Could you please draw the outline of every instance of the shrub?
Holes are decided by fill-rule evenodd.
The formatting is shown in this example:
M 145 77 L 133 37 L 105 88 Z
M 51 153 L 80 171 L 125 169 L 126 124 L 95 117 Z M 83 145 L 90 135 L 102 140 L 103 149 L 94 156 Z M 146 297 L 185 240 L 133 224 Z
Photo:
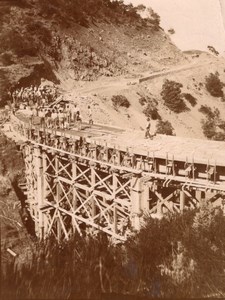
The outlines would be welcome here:
M 37 47 L 40 46 L 36 44 L 33 36 L 26 37 L 23 35 L 18 31 L 14 29 L 5 29 L 0 35 L 1 44 L 0 47 L 0 53 L 3 53 L 7 51 L 11 51 L 20 57 L 24 56 L 25 55 L 35 56 L 37 53 Z
M 183 95 L 184 97 L 191 105 L 193 108 L 197 103 L 197 99 L 189 93 L 184 93 Z
M 223 88 L 224 84 L 220 81 L 218 72 L 214 73 L 216 74 L 210 73 L 210 75 L 209 76 L 205 78 L 205 85 L 207 90 L 210 94 L 211 95 L 215 97 L 223 97 Z
M 170 135 L 174 135 L 173 130 L 174 132 L 174 128 L 173 128 L 171 123 L 169 121 L 165 121 L 159 120 L 157 126 L 157 128 L 156 133 L 161 134 Z
M 148 15 L 147 19 L 149 22 L 149 23 L 153 25 L 153 29 L 155 30 L 159 30 L 160 26 L 160 17 L 152 8 L 148 8 L 147 11 Z
M 171 27 L 168 31 L 171 35 L 174 34 L 175 34 L 175 30 L 172 28 Z
M 202 127 L 204 135 L 209 139 L 220 141 L 224 141 L 225 139 L 225 121 L 222 121 L 220 118 L 220 113 L 218 109 L 214 109 L 214 111 L 212 111 L 212 109 L 207 106 L 201 106 L 201 108 L 199 110 L 203 112 L 207 117 L 205 120 L 202 120 Z
M 31 23 L 30 21 L 29 23 L 26 27 L 28 33 L 37 37 L 39 37 L 42 42 L 48 45 L 48 44 L 52 44 L 51 43 L 52 38 L 50 30 L 46 27 L 39 21 L 38 21 Z
M 212 46 L 207 46 L 208 50 L 217 56 L 219 55 L 219 52 Z
M 10 52 L 7 52 L 3 53 L 0 57 L 0 59 L 2 63 L 4 66 L 8 66 L 14 63 L 12 59 L 12 53 Z
M 182 100 L 181 90 L 182 84 L 179 83 L 174 81 L 166 80 L 163 85 L 161 95 L 164 101 L 164 104 L 171 110 L 176 113 L 179 113 L 188 110 L 188 109 L 183 99 Z
M 129 108 L 130 104 L 130 103 L 126 97 L 122 95 L 114 95 L 111 100 L 112 100 L 113 104 L 115 108 L 124 107 Z
M 216 128 L 214 120 L 210 119 L 205 119 L 207 120 L 202 120 L 202 126 L 203 134 L 209 139 L 213 139 L 213 138 L 216 133 Z
M 214 112 L 209 106 L 205 105 L 201 105 L 200 109 L 199 107 L 199 112 L 200 112 L 206 115 L 208 117 L 206 118 L 212 119 L 219 118 L 220 114 L 219 110 L 218 109 L 214 109 Z
M 139 97 L 139 101 L 140 105 L 145 106 L 143 105 L 147 104 L 148 101 L 147 100 L 145 97 L 141 97 L 140 99 Z
M 216 132 L 214 136 L 213 135 L 213 140 L 218 141 L 225 141 L 225 132 Z
M 225 242 L 225 220 L 222 210 L 216 209 L 205 199 L 200 208 L 191 210 L 184 210 L 183 214 L 169 214 L 160 220 L 146 216 L 140 230 L 131 237 L 123 244 L 112 244 L 104 234 L 99 233 L 97 237 L 81 237 L 76 234 L 68 241 L 62 241 L 59 245 L 55 240 L 50 238 L 29 247 L 30 253 L 22 256 L 15 262 L 6 261 L 6 266 L 1 275 L 2 299 L 82 299 L 99 299 L 103 298 L 114 299 L 113 293 L 122 293 L 116 299 L 124 299 L 123 294 L 131 295 L 132 300 L 140 297 L 144 299 L 167 298 L 207 298 L 211 296 L 224 298 L 225 292 L 224 280 L 225 258 L 224 246 Z M 111 297 L 102 297 L 104 293 L 110 293 Z
M 151 103 L 148 103 L 146 107 L 143 111 L 143 112 L 147 118 L 148 117 L 149 117 L 153 119 L 153 120 L 160 119 L 161 119 L 160 114 L 159 116 L 158 109 L 154 107 L 153 107 Z

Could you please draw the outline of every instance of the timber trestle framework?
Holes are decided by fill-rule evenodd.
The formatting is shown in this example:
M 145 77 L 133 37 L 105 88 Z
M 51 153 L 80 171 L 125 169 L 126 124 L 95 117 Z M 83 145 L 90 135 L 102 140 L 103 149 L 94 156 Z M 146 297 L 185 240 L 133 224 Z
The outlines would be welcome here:
M 44 237 L 51 233 L 59 239 L 68 239 L 76 230 L 80 233 L 87 232 L 94 233 L 100 230 L 119 240 L 124 240 L 131 229 L 139 229 L 142 218 L 145 213 L 154 216 L 159 216 L 167 212 L 181 212 L 186 209 L 194 208 L 207 198 L 215 205 L 223 206 L 225 197 L 225 165 L 219 166 L 206 163 L 191 162 L 176 160 L 176 158 L 158 157 L 148 154 L 130 153 L 129 149 L 118 149 L 105 143 L 100 144 L 91 138 L 82 138 L 78 135 L 71 135 L 55 130 L 36 128 L 30 129 L 14 117 L 14 128 L 28 139 L 22 146 L 26 166 L 27 200 L 30 213 L 35 223 L 36 233 L 39 237 Z

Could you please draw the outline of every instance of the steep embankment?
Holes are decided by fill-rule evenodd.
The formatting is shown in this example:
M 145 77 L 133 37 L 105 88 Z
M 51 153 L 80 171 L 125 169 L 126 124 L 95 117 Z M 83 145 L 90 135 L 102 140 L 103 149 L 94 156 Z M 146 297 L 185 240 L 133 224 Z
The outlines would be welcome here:
M 154 15 L 145 20 L 141 18 L 134 7 L 125 5 L 121 2 L 101 1 L 66 1 L 22 0 L 18 1 L 3 1 L 0 14 L 0 24 L 2 28 L 0 35 L 0 60 L 1 100 L 6 99 L 6 90 L 12 85 L 20 86 L 39 82 L 42 77 L 58 83 L 65 83 L 70 86 L 76 80 L 82 80 L 87 81 L 96 79 L 100 76 L 115 76 L 123 74 L 139 73 L 147 70 L 152 71 L 161 70 L 164 66 L 176 64 L 183 60 L 184 56 L 172 43 L 170 39 L 159 26 L 158 16 Z
M 15 188 L 18 182 L 25 179 L 23 174 L 24 168 L 24 163 L 21 154 L 17 149 L 15 143 L 9 140 L 0 132 L 0 208 L 1 230 L 1 242 L 2 264 L 9 260 L 10 256 L 6 251 L 8 247 L 16 253 L 19 253 L 22 248 L 26 245 L 27 238 L 26 235 L 26 231 L 22 224 L 22 222 L 19 213 L 20 208 L 20 204 L 19 200 L 16 195 L 15 191 L 12 185 L 12 182 Z
M 122 127 L 139 129 L 146 127 L 146 117 L 144 113 L 146 109 L 152 110 L 156 109 L 162 120 L 170 122 L 176 135 L 198 138 L 206 138 L 203 133 L 202 122 L 207 116 L 198 110 L 203 106 L 207 106 L 213 110 L 218 109 L 220 113 L 220 119 L 224 122 L 225 107 L 225 103 L 221 97 L 213 97 L 207 90 L 205 86 L 206 80 L 210 73 L 214 74 L 218 72 L 220 81 L 225 83 L 225 62 L 224 58 L 204 53 L 200 53 L 197 55 L 189 55 L 189 62 L 178 67 L 165 67 L 163 72 L 144 72 L 136 78 L 127 75 L 115 78 L 108 78 L 86 83 L 80 81 L 70 86 L 72 87 L 67 86 L 67 90 L 66 97 L 78 103 L 81 109 L 82 116 L 86 119 L 88 118 L 86 108 L 88 104 L 92 106 L 94 118 L 95 122 L 108 123 Z M 182 84 L 181 92 L 185 94 L 189 94 L 195 99 L 196 103 L 193 107 L 188 100 L 184 99 L 187 109 L 185 112 L 175 113 L 169 110 L 161 96 L 162 86 L 166 79 L 174 81 Z M 122 107 L 115 109 L 111 98 L 116 95 L 121 95 L 126 97 L 130 104 L 129 108 Z M 149 80 L 144 81 L 140 83 L 138 79 L 145 76 L 152 76 Z

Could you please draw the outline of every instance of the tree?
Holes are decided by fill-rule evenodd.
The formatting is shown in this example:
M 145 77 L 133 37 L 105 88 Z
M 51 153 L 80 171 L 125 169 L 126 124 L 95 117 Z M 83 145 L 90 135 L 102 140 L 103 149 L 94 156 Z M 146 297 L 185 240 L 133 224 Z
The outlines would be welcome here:
M 212 46 L 207 46 L 208 50 L 217 56 L 219 55 L 219 52 Z
M 164 101 L 164 104 L 171 110 L 176 113 L 179 113 L 184 111 L 188 109 L 183 99 L 182 100 L 181 90 L 182 84 L 174 81 L 166 80 L 163 85 L 161 95 Z
M 157 30 L 159 29 L 160 25 L 160 16 L 151 8 L 147 8 L 147 16 L 148 14 L 147 20 L 152 24 L 154 29 Z
M 116 109 L 120 107 L 124 107 L 129 108 L 130 104 L 130 103 L 126 97 L 122 95 L 116 95 L 112 96 L 112 100 L 111 98 L 113 104 Z
M 218 72 L 214 73 L 216 74 L 210 73 L 210 75 L 209 76 L 205 78 L 206 82 L 205 85 L 207 90 L 212 96 L 217 97 L 223 97 L 224 93 L 223 92 L 223 88 L 224 84 L 220 81 Z
M 156 133 L 161 134 L 170 135 L 174 135 L 173 130 L 174 132 L 174 128 L 173 128 L 171 123 L 169 121 L 165 121 L 159 120 L 158 125 L 157 123 L 157 128 Z

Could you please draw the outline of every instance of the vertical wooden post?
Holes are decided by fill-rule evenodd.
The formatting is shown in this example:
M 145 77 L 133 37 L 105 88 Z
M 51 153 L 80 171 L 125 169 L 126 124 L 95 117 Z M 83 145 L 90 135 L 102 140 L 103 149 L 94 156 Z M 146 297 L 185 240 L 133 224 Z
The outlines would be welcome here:
M 77 161 L 74 159 L 73 158 L 71 162 L 72 164 L 72 182 L 73 186 L 72 199 L 72 206 L 75 211 L 77 207 L 77 196 L 76 191 L 75 182 L 77 175 Z M 72 219 L 72 224 L 74 234 L 76 230 L 76 227 L 75 222 L 73 217 Z
M 94 166 L 91 166 L 91 188 L 93 192 L 96 181 L 95 171 Z M 96 214 L 96 208 L 94 196 L 93 194 L 91 201 L 93 203 L 91 204 L 92 210 L 92 216 L 93 218 Z
M 114 231 L 117 235 L 118 230 L 117 226 L 118 220 L 117 209 L 116 204 L 115 202 L 113 209 L 113 219 L 114 225 L 113 223 L 114 227 Z
M 113 172 L 112 177 L 112 192 L 113 200 L 115 200 L 116 196 L 117 183 L 117 179 L 116 174 L 117 173 Z M 116 234 L 118 231 L 118 223 L 117 225 L 118 221 L 117 210 L 116 203 L 114 203 L 113 218 L 114 226 L 114 230 Z
M 140 223 L 141 205 L 141 176 L 137 175 L 133 175 L 131 182 L 131 214 L 132 218 L 131 222 L 133 227 L 137 230 L 141 229 L 140 228 Z
M 42 169 L 43 187 L 43 195 L 41 205 L 44 205 L 45 201 L 47 197 L 47 181 L 46 177 L 47 165 L 47 155 L 44 151 L 42 154 L 42 163 L 43 169 Z M 46 213 L 42 213 L 42 222 L 43 220 L 42 227 L 42 237 L 44 238 L 46 236 L 47 232 L 47 223 L 48 225 Z
M 41 210 L 42 205 L 43 201 L 43 164 L 41 151 L 39 147 L 35 147 L 34 150 L 34 157 L 35 171 L 37 178 L 37 191 L 36 195 L 37 207 L 37 215 L 38 223 L 36 220 L 35 224 L 35 227 L 37 235 L 41 238 L 43 238 L 43 218 Z
M 141 209 L 144 211 L 148 211 L 149 209 L 149 186 L 146 184 L 142 184 L 142 188 L 141 201 Z
M 181 190 L 180 193 L 180 211 L 182 214 L 185 206 L 185 195 L 184 191 Z
M 56 203 L 57 201 L 56 205 L 59 206 L 59 203 L 61 194 L 61 190 L 60 185 L 58 179 L 59 163 L 59 159 L 56 153 L 55 154 L 55 173 L 56 179 L 55 177 L 56 183 Z M 60 220 L 58 216 L 59 212 L 57 212 L 57 238 L 60 242 L 61 238 L 62 231 L 61 227 L 61 223 Z
M 75 186 L 75 182 L 77 175 L 77 168 L 76 164 L 77 164 L 76 160 L 73 159 L 72 162 L 72 180 L 74 185 L 73 188 L 73 208 L 76 209 L 77 207 L 77 196 L 75 190 L 76 189 Z
M 202 191 L 200 190 L 196 190 L 195 193 L 195 197 L 197 200 L 199 204 L 200 206 L 202 202 Z

